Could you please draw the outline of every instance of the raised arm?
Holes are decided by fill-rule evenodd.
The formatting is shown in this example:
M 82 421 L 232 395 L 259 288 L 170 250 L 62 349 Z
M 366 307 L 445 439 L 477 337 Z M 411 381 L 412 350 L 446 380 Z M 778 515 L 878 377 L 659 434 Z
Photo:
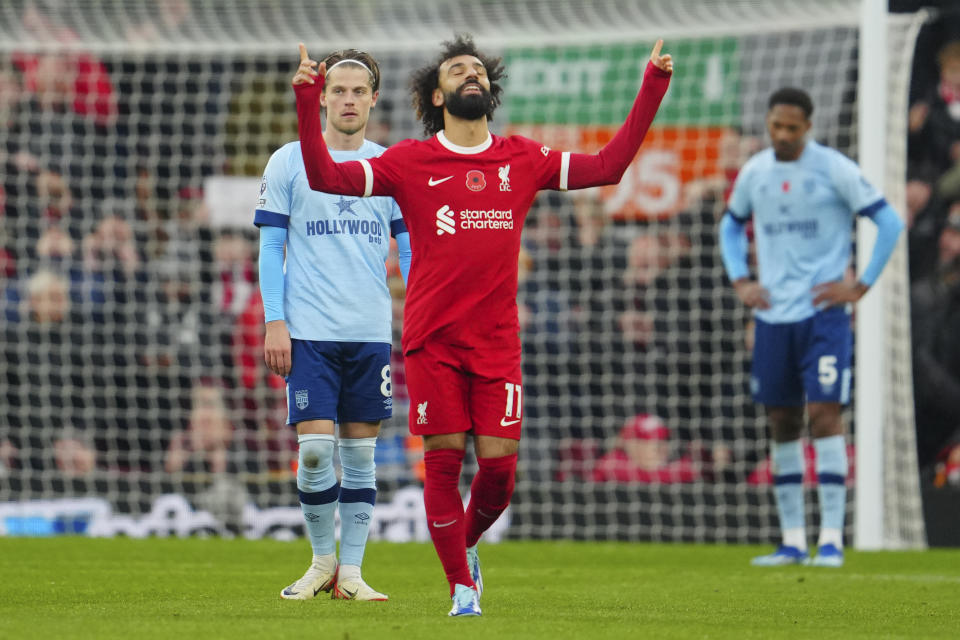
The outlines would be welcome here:
M 618 183 L 637 152 L 651 124 L 668 87 L 673 70 L 672 57 L 668 54 L 660 56 L 663 40 L 658 40 L 653 49 L 643 77 L 642 84 L 629 115 L 615 136 L 597 154 L 570 154 L 567 189 L 576 189 Z
M 367 161 L 334 162 L 325 143 L 320 115 L 320 96 L 324 88 L 326 68 L 324 64 L 310 59 L 303 43 L 299 45 L 300 63 L 292 82 L 296 97 L 299 136 L 301 144 L 301 151 L 309 184 L 312 190 L 345 195 L 370 196 L 372 188 L 372 172 Z

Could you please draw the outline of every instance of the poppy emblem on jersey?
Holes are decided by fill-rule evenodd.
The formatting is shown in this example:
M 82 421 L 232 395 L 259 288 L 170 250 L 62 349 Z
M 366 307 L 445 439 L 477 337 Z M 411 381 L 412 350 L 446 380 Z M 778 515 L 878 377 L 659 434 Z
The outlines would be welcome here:
M 486 181 L 483 172 L 479 170 L 469 170 L 466 175 L 466 184 L 467 188 L 473 191 L 482 191 L 486 186 Z
M 790 184 L 789 181 L 784 181 L 782 184 L 782 191 L 785 193 L 789 192 L 790 188 Z
M 303 410 L 307 407 L 309 403 L 308 396 L 308 390 L 295 390 L 295 402 L 298 409 Z
M 437 235 L 439 236 L 445 233 L 450 234 L 454 234 L 456 230 L 453 212 L 448 205 L 445 205 L 436 212 Z

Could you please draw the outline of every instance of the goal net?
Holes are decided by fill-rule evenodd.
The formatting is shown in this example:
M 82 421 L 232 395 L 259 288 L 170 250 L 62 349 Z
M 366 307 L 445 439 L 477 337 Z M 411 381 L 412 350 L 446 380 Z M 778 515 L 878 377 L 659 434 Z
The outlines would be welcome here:
M 297 136 L 290 81 L 299 40 L 315 55 L 344 46 L 369 50 L 380 62 L 384 81 L 367 137 L 386 144 L 421 135 L 408 102 L 409 72 L 434 57 L 439 41 L 470 31 L 480 46 L 504 57 L 508 73 L 504 103 L 492 122 L 495 133 L 527 135 L 555 148 L 594 152 L 612 136 L 630 108 L 653 42 L 662 36 L 678 67 L 671 88 L 641 151 L 618 186 L 566 194 L 543 193 L 532 208 L 524 234 L 519 298 L 524 346 L 524 428 L 515 498 L 496 535 L 551 538 L 762 542 L 777 538 L 764 419 L 749 397 L 750 316 L 733 295 L 719 259 L 715 229 L 736 171 L 764 142 L 766 99 L 777 86 L 795 85 L 810 91 L 815 104 L 813 137 L 856 158 L 858 7 L 854 0 L 789 3 L 738 0 L 461 2 L 398 0 L 300 3 L 178 0 L 154 3 L 17 0 L 0 9 L 0 150 L 5 166 L 2 185 L 3 357 L 0 361 L 0 534 L 211 532 L 287 537 L 302 534 L 294 480 L 296 440 L 287 426 L 283 381 L 268 374 L 262 362 L 262 306 L 257 289 L 253 212 L 263 168 L 271 152 Z M 394 418 L 384 424 L 377 453 L 380 493 L 372 537 L 427 539 L 421 520 L 417 443 L 408 438 L 402 356 L 393 361 Z M 909 520 L 919 512 L 916 472 L 898 456 L 910 454 L 911 415 L 886 434 L 885 478 L 906 490 L 887 492 L 886 510 Z M 884 342 L 898 368 L 893 389 L 857 389 L 858 399 L 910 404 L 908 308 L 891 306 Z M 894 27 L 903 35 L 890 52 L 890 72 L 906 78 L 913 43 L 907 26 Z M 395 337 L 401 333 L 402 292 L 394 269 Z M 816 498 L 810 483 L 807 522 L 816 522 Z M 628 470 L 615 461 L 629 455 L 640 461 Z M 889 100 L 904 87 L 891 82 Z

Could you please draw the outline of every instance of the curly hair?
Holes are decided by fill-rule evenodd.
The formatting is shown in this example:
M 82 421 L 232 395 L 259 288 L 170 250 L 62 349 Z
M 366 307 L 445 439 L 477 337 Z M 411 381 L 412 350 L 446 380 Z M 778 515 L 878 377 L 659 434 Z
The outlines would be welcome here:
M 486 114 L 488 119 L 492 119 L 493 111 L 500 104 L 503 87 L 497 82 L 506 77 L 501 57 L 491 57 L 478 50 L 470 34 L 457 34 L 453 40 L 443 42 L 441 52 L 432 63 L 413 72 L 410 82 L 410 88 L 412 95 L 412 103 L 417 116 L 423 123 L 425 136 L 433 136 L 444 128 L 443 107 L 437 107 L 432 104 L 432 94 L 439 85 L 439 70 L 442 63 L 454 57 L 468 55 L 478 58 L 485 67 L 490 84 L 490 92 L 492 96 L 492 105 L 490 112 Z
M 814 106 L 811 98 L 808 93 L 801 89 L 790 87 L 784 87 L 774 92 L 770 97 L 768 103 L 768 110 L 779 104 L 799 107 L 803 111 L 806 118 L 809 119 L 814 111 Z
M 331 53 L 324 57 L 322 61 L 326 64 L 326 69 L 329 71 L 331 67 L 340 62 L 345 61 L 357 61 L 362 65 L 352 64 L 350 65 L 361 69 L 364 64 L 372 76 L 371 79 L 371 89 L 372 93 L 376 93 L 380 87 L 380 71 L 377 61 L 368 53 L 355 49 L 343 49 Z

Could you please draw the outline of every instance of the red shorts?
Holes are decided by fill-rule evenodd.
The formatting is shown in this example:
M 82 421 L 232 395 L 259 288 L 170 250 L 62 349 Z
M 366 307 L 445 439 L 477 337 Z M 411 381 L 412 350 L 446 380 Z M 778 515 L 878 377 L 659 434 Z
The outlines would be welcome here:
M 467 432 L 477 435 L 494 436 L 520 440 L 522 418 L 521 350 L 517 347 L 490 346 L 467 348 L 428 341 L 423 347 L 406 354 L 404 362 L 407 387 L 410 399 L 409 428 L 413 435 L 428 435 Z

